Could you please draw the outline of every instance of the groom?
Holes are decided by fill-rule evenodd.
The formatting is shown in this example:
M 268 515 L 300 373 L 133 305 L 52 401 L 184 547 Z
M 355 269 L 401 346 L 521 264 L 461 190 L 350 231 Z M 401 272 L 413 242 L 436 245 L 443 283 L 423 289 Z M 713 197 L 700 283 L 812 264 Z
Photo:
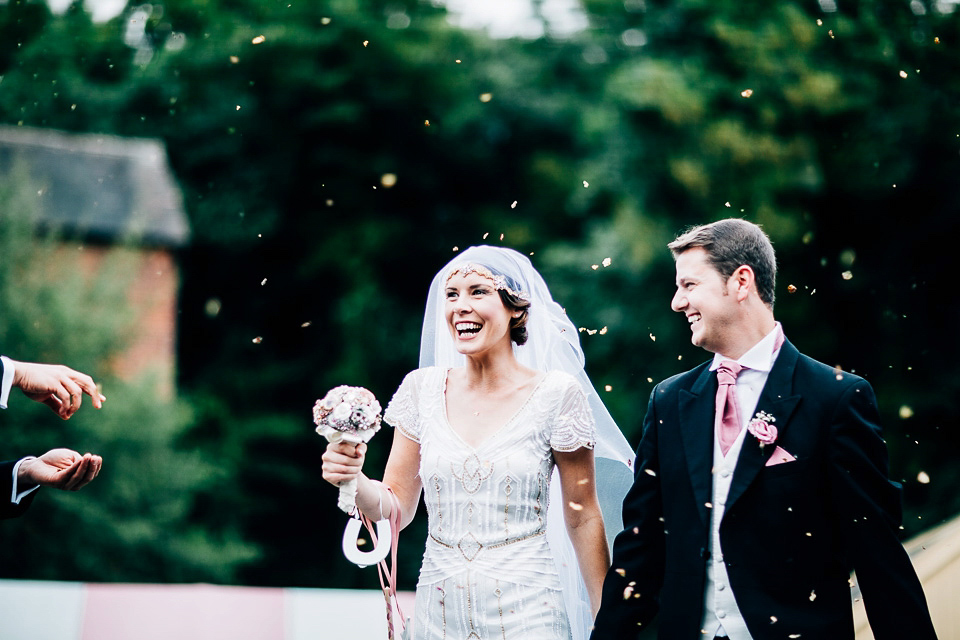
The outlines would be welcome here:
M 686 316 L 694 343 L 715 355 L 710 362 L 657 384 L 651 395 L 637 457 L 635 481 L 623 504 L 624 530 L 617 537 L 592 640 L 637 638 L 659 612 L 659 638 L 674 640 L 752 639 L 853 640 L 850 572 L 854 569 L 876 640 L 924 640 L 936 638 L 919 581 L 897 535 L 901 514 L 899 485 L 887 480 L 887 460 L 874 393 L 865 380 L 817 362 L 797 352 L 773 317 L 775 257 L 769 238 L 754 224 L 735 218 L 692 229 L 668 245 L 676 260 L 677 288 L 670 307 Z

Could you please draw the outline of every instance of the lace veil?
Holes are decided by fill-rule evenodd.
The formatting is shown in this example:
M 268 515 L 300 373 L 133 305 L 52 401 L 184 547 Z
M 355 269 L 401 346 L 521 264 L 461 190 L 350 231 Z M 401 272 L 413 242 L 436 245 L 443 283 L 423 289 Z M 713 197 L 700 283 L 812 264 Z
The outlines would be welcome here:
M 559 304 L 554 301 L 544 280 L 527 257 L 512 249 L 489 246 L 475 246 L 457 254 L 433 279 L 428 296 L 421 338 L 420 366 L 458 367 L 465 365 L 465 357 L 456 351 L 444 318 L 444 291 L 447 278 L 456 267 L 470 263 L 486 267 L 495 275 L 504 275 L 508 288 L 526 293 L 531 304 L 527 323 L 528 341 L 522 346 L 513 345 L 515 354 L 520 364 L 542 371 L 558 369 L 574 376 L 587 396 L 597 431 L 595 453 L 598 491 L 609 548 L 622 527 L 622 501 L 633 480 L 633 451 L 600 399 L 584 369 L 584 355 L 580 345 L 578 331 Z M 572 546 L 564 525 L 559 478 L 555 469 L 551 485 L 551 503 L 555 506 L 548 511 L 547 537 L 560 575 L 567 612 L 574 640 L 587 639 L 592 623 L 592 616 L 587 595 Z

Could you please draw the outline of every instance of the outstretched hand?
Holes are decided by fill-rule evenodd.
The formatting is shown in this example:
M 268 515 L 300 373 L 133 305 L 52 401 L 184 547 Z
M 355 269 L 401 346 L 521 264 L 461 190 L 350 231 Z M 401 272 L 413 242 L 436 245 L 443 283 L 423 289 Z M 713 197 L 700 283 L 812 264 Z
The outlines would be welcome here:
M 13 385 L 19 387 L 29 398 L 46 405 L 64 420 L 68 419 L 80 408 L 83 394 L 91 396 L 94 408 L 100 409 L 105 398 L 100 394 L 94 381 L 90 376 L 74 370 L 63 365 L 33 363 L 13 361 L 15 371 Z
M 18 470 L 18 481 L 26 485 L 37 485 L 72 491 L 78 490 L 96 478 L 102 466 L 102 460 L 100 456 L 87 453 L 81 456 L 78 452 L 63 448 L 50 450 L 38 458 L 23 461 Z

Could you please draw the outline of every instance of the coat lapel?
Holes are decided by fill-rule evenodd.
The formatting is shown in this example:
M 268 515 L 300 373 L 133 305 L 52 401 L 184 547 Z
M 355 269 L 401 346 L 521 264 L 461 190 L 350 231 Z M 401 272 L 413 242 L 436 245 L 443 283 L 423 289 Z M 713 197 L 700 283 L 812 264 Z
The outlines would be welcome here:
M 709 526 L 710 516 L 707 505 L 711 501 L 712 489 L 713 444 L 713 429 L 717 386 L 716 376 L 705 366 L 703 371 L 689 391 L 681 390 L 679 395 L 680 427 L 688 470 L 699 513 L 704 527 Z
M 758 402 L 756 411 L 766 413 L 776 418 L 777 440 L 780 441 L 790 425 L 790 420 L 801 399 L 799 395 L 793 395 L 792 382 L 794 373 L 799 356 L 799 352 L 789 341 L 785 342 L 769 375 Z M 746 433 L 726 502 L 726 508 L 728 512 L 764 466 L 776 447 L 776 443 L 764 446 L 751 434 Z

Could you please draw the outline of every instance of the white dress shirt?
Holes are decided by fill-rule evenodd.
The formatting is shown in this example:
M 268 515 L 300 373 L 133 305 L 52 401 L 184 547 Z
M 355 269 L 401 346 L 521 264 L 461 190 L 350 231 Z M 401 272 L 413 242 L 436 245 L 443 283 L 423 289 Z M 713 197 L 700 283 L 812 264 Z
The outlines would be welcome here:
M 704 639 L 710 640 L 718 635 L 726 635 L 732 640 L 753 640 L 731 590 L 721 547 L 719 531 L 736 464 L 747 432 L 746 425 L 752 419 L 762 391 L 779 351 L 778 338 L 783 332 L 779 321 L 774 329 L 736 361 L 744 368 L 737 377 L 735 390 L 740 410 L 741 430 L 725 456 L 721 451 L 718 435 L 714 429 L 714 449 L 713 462 L 714 476 L 712 498 L 710 539 L 708 548 L 710 552 L 704 594 L 703 617 L 701 627 Z M 730 359 L 716 353 L 710 370 L 715 372 L 721 361 Z
M 7 402 L 14 378 L 15 368 L 13 362 L 5 356 L 0 356 L 0 363 L 2 363 L 2 378 L 0 378 L 0 408 L 7 409 Z M 35 486 L 24 491 L 18 491 L 18 471 L 22 463 L 35 457 L 30 456 L 19 460 L 14 466 L 12 472 L 13 476 L 10 500 L 12 504 L 19 504 L 24 497 L 39 488 L 39 486 Z

